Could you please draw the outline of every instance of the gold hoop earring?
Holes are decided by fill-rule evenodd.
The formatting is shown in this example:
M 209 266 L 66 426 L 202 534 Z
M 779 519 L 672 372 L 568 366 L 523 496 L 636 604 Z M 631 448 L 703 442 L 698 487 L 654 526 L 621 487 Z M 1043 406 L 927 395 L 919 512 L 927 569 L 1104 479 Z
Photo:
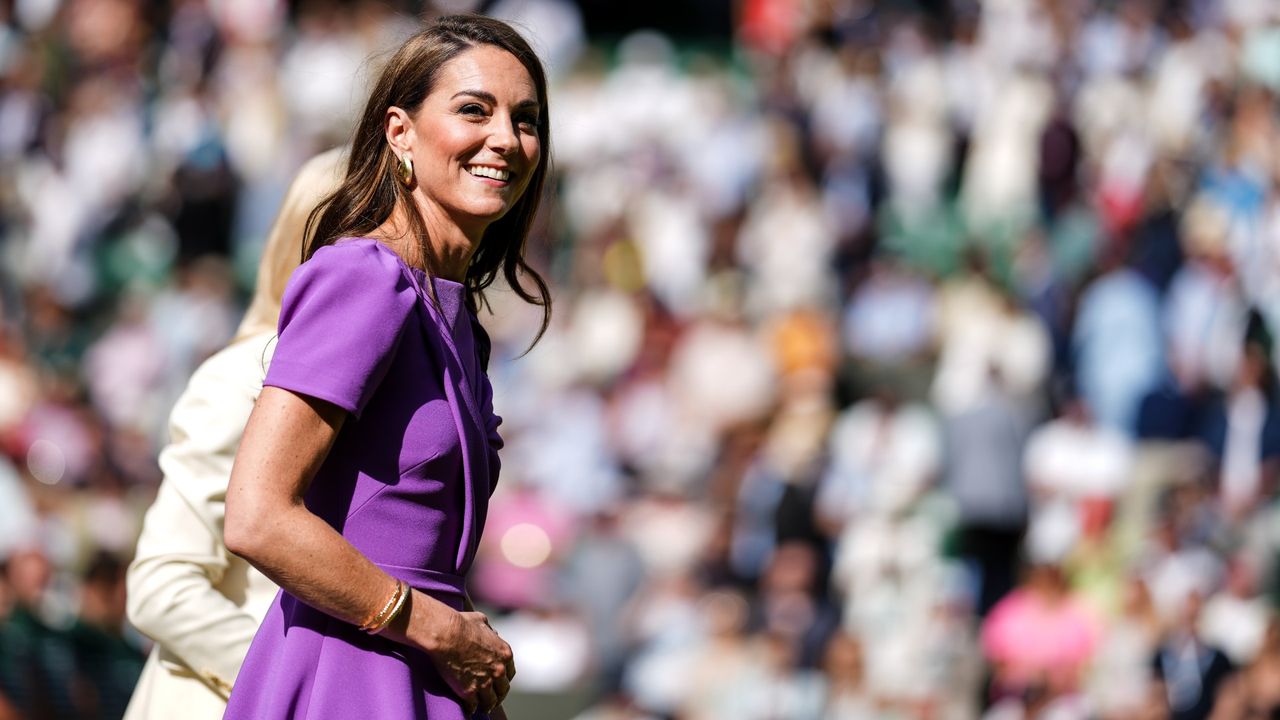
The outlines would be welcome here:
M 406 187 L 411 187 L 414 177 L 414 170 L 412 157 L 407 153 L 400 157 L 396 170 L 399 181 Z

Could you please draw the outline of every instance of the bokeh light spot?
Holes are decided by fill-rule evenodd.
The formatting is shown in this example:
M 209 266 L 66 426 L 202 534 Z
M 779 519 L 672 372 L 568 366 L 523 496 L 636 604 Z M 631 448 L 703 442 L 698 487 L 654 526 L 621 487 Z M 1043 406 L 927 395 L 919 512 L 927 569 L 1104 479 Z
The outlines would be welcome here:
M 510 564 L 523 568 L 535 568 L 545 563 L 550 558 L 552 546 L 549 536 L 541 527 L 530 523 L 521 523 L 510 528 L 503 534 L 500 545 L 503 556 Z
M 57 485 L 63 478 L 67 469 L 65 454 L 55 443 L 44 439 L 36 439 L 29 448 L 27 455 L 27 464 L 29 472 L 39 482 L 46 485 Z

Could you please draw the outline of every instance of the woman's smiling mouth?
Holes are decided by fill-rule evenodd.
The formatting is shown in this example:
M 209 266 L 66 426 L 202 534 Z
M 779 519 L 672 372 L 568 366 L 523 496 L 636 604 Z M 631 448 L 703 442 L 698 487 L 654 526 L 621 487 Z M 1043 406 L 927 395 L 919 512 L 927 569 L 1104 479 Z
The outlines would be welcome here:
M 467 167 L 468 173 L 475 177 L 500 182 L 504 184 L 508 182 L 511 175 L 510 171 L 506 169 L 480 165 L 472 165 Z

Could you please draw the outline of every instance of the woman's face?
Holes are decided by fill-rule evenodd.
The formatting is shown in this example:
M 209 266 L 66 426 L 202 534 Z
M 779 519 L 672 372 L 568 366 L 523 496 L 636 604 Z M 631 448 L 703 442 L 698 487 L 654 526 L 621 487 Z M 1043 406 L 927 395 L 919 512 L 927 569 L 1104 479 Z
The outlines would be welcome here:
M 523 194 L 540 160 L 541 147 L 537 132 L 541 109 L 536 87 L 529 73 L 514 55 L 495 46 L 481 45 L 465 51 L 440 68 L 434 88 L 402 131 L 399 144 L 393 136 L 395 121 L 387 126 L 393 145 L 407 144 L 412 155 L 417 184 L 415 196 L 445 213 L 466 230 L 480 230 L 509 211 Z

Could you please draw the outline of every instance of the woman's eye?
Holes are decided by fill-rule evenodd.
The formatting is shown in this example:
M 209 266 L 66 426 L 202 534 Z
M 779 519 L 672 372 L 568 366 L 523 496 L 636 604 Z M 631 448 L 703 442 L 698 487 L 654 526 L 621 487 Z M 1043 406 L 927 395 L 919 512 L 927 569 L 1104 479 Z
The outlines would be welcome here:
M 539 123 L 538 115 L 531 113 L 524 113 L 516 116 L 517 123 L 522 127 L 531 129 L 537 127 Z
M 459 108 L 459 113 L 466 115 L 484 115 L 484 108 L 478 104 L 474 103 L 469 103 Z

